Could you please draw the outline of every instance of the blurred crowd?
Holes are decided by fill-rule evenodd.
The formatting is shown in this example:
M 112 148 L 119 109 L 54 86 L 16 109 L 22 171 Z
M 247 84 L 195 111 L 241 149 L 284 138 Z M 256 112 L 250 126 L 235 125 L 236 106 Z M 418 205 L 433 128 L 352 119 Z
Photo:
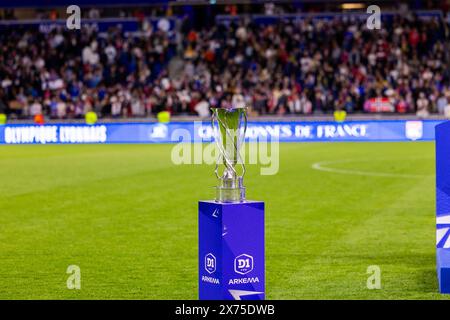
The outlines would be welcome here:
M 48 33 L 16 28 L 0 32 L 0 113 L 5 112 L 18 117 L 32 117 L 40 113 L 55 118 L 78 118 L 93 110 L 102 117 L 145 117 L 166 110 L 174 114 L 209 116 L 210 107 L 247 106 L 251 114 L 299 114 L 330 113 L 337 109 L 349 112 L 385 112 L 414 113 L 423 118 L 432 113 L 450 114 L 450 77 L 448 25 L 435 19 L 419 20 L 414 17 L 397 17 L 391 21 L 383 23 L 380 30 L 367 30 L 365 21 L 348 19 L 284 21 L 273 25 L 255 24 L 248 20 L 239 20 L 228 25 L 219 24 L 200 30 L 194 30 L 187 21 L 183 21 L 173 30 L 162 24 L 158 27 L 143 22 L 141 31 L 135 34 L 126 34 L 119 28 L 113 28 L 103 35 L 90 28 L 74 31 L 56 29 Z

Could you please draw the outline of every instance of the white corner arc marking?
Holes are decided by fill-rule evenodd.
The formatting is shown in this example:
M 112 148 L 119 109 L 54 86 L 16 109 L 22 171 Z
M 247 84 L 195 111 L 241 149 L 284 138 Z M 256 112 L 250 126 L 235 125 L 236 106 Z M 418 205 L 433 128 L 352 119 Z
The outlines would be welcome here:
M 342 159 L 344 160 L 326 161 L 322 161 L 316 162 L 311 165 L 311 168 L 315 170 L 334 173 L 353 175 L 368 176 L 380 177 L 399 178 L 414 178 L 412 179 L 430 177 L 434 175 L 409 174 L 383 172 L 366 171 L 358 170 L 342 169 L 330 167 L 329 165 L 335 164 L 357 162 L 365 162 L 374 161 L 374 159 Z M 394 159 L 377 159 L 381 161 L 384 160 L 396 160 Z M 419 160 L 425 157 L 418 157 Z

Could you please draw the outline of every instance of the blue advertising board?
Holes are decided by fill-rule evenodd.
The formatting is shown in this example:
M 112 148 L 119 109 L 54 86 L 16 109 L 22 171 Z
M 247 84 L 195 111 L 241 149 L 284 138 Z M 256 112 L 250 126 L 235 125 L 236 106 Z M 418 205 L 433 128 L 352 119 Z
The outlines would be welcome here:
M 210 122 L 198 122 L 144 123 L 102 123 L 93 125 L 79 124 L 48 124 L 44 125 L 24 124 L 8 124 L 0 127 L 0 144 L 49 144 L 110 143 L 167 143 L 190 142 L 212 142 L 213 131 Z M 287 122 L 283 121 L 273 122 L 249 122 L 246 135 L 247 141 L 256 140 L 288 142 L 344 141 L 434 141 L 434 126 L 444 121 L 438 120 L 383 120 L 378 121 L 318 122 Z

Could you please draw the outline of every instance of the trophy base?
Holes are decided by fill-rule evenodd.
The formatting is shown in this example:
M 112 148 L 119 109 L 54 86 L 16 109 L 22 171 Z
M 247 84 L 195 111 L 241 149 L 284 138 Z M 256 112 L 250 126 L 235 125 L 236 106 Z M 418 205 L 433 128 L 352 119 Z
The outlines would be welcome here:
M 212 201 L 200 201 L 198 218 L 199 244 L 198 258 L 199 268 L 199 300 L 263 300 L 265 296 L 264 223 L 264 202 L 254 201 L 248 201 L 240 203 L 219 203 Z
M 217 187 L 216 188 L 216 202 L 225 203 L 234 203 L 243 202 L 245 199 L 245 187 L 232 188 L 228 187 L 223 187 L 219 186 Z

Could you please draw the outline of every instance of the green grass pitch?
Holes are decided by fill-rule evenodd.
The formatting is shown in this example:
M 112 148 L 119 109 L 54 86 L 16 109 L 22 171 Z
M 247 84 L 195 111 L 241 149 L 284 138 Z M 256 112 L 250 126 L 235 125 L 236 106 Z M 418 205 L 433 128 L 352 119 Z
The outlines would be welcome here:
M 172 145 L 70 145 L 60 146 L 0 146 L 0 299 L 197 299 L 197 200 L 213 198 L 215 181 L 212 165 L 172 165 L 170 158 Z M 261 176 L 257 165 L 250 165 L 245 180 L 248 199 L 266 201 L 266 290 L 268 299 L 440 299 L 448 297 L 438 293 L 435 269 L 435 219 L 434 144 L 422 142 L 404 143 L 292 143 L 280 145 L 280 171 L 274 176 Z M 81 267 L 81 290 L 66 289 L 66 269 L 71 263 Z M 381 290 L 367 290 L 367 267 L 376 264 L 381 268 Z

